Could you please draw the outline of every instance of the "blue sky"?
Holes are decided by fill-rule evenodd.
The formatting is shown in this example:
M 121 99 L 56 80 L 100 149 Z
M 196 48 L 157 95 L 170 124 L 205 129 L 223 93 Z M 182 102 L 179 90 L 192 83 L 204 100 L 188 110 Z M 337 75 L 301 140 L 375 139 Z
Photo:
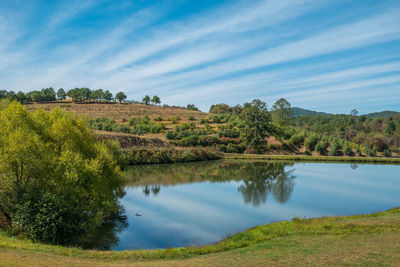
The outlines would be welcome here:
M 271 106 L 280 97 L 286 98 L 292 105 L 319 111 L 346 113 L 355 108 L 362 113 L 384 110 L 400 110 L 400 1 L 339 0 L 331 1 L 318 0 L 224 1 L 186 0 L 152 1 L 148 0 L 126 1 L 85 0 L 43 1 L 0 0 L 0 89 L 27 91 L 51 86 L 57 88 L 89 87 L 93 89 L 104 88 L 115 92 L 124 90 L 130 99 L 140 100 L 145 94 L 160 96 L 163 103 L 174 105 L 185 105 L 191 102 L 205 111 L 214 103 L 242 104 L 255 98 L 265 101 Z

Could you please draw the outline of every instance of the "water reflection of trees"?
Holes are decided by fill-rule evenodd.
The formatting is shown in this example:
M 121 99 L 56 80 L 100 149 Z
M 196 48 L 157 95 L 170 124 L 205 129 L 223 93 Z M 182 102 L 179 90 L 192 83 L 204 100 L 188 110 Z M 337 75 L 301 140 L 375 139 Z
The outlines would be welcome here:
M 243 184 L 239 186 L 238 191 L 241 192 L 245 203 L 251 203 L 255 206 L 259 206 L 260 204 L 265 203 L 267 199 L 267 195 L 271 192 L 274 197 L 278 202 L 283 203 L 289 200 L 289 199 L 294 187 L 294 175 L 292 175 L 293 170 L 285 171 L 286 164 L 282 163 L 254 163 L 250 164 L 247 164 L 243 174 Z
M 281 203 L 284 203 L 289 200 L 294 187 L 294 181 L 293 169 L 286 171 L 287 167 L 293 166 L 293 163 L 277 162 L 268 162 L 264 161 L 260 162 L 246 161 L 219 161 L 217 162 L 204 162 L 177 164 L 171 164 L 144 166 L 136 166 L 130 170 L 128 174 L 129 186 L 138 187 L 142 187 L 143 192 L 146 196 L 157 195 L 160 191 L 162 186 L 208 181 L 212 182 L 235 181 L 243 181 L 237 190 L 241 193 L 245 203 L 250 203 L 256 207 L 267 201 L 268 194 L 272 194 L 275 200 Z
M 124 213 L 120 213 L 110 218 L 109 218 L 101 225 L 95 229 L 92 229 L 89 235 L 85 236 L 85 239 L 80 242 L 81 246 L 86 249 L 108 250 L 112 247 L 118 245 L 119 241 L 118 234 L 128 226 L 127 219 Z
M 153 195 L 157 195 L 159 193 L 160 189 L 160 185 L 145 185 L 145 187 L 143 189 L 143 193 L 147 196 L 149 196 L 152 191 Z

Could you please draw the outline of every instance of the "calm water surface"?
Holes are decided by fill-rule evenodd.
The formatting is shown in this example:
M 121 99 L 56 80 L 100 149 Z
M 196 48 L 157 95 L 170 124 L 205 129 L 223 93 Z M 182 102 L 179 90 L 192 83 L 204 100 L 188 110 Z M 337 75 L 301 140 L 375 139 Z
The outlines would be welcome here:
M 129 170 L 129 184 L 122 202 L 126 209 L 129 226 L 119 233 L 119 244 L 111 248 L 115 250 L 134 249 L 150 249 L 196 245 L 202 245 L 218 241 L 227 236 L 257 225 L 284 220 L 288 220 L 294 217 L 318 217 L 332 215 L 348 215 L 370 213 L 400 206 L 400 165 L 364 165 L 321 163 L 297 163 L 236 161 L 196 162 L 195 163 L 136 166 Z

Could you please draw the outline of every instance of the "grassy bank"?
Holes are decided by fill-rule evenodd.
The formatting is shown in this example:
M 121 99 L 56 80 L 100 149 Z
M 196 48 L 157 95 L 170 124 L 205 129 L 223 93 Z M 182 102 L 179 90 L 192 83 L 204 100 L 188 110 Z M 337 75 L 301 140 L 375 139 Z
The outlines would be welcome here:
M 317 156 L 295 155 L 272 155 L 250 154 L 223 154 L 225 159 L 261 160 L 273 160 L 296 161 L 319 162 L 335 162 L 358 163 L 386 163 L 393 164 L 400 163 L 400 158 L 371 157 L 359 157 L 337 156 Z
M 298 219 L 259 226 L 227 238 L 218 243 L 201 247 L 174 248 L 161 250 L 115 251 L 93 251 L 40 244 L 8 236 L 5 232 L 0 232 L 0 265 L 27 265 L 32 266 L 57 264 L 58 265 L 106 265 L 136 263 L 140 265 L 163 265 L 186 266 L 207 265 L 230 266 L 255 266 L 268 264 L 279 265 L 368 265 L 396 265 L 400 260 L 400 207 L 392 210 L 365 215 L 342 217 L 329 217 L 313 219 Z

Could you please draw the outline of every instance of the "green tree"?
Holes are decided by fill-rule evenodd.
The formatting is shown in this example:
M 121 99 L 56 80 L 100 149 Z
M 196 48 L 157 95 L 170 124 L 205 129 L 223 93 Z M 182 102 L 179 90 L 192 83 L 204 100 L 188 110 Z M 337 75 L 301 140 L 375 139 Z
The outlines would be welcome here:
M 105 90 L 103 94 L 103 99 L 107 101 L 112 101 L 113 99 L 113 95 L 109 90 Z
M 284 136 L 288 126 L 291 118 L 292 118 L 293 112 L 291 105 L 286 99 L 282 98 L 275 102 L 275 103 L 272 108 L 272 116 L 274 123 L 274 134 L 277 138 L 279 140 L 283 143 Z
M 10 91 L 8 92 L 7 93 L 6 98 L 10 101 L 16 100 L 16 95 L 14 91 Z
M 358 111 L 355 109 L 353 109 L 350 113 L 350 115 L 355 116 L 357 116 L 358 115 Z
M 143 103 L 147 105 L 149 105 L 150 102 L 150 98 L 147 94 L 142 100 Z
M 152 103 L 156 105 L 161 103 L 160 98 L 159 97 L 155 95 L 154 97 L 153 95 L 153 98 L 151 100 Z
M 267 109 L 267 104 L 259 99 L 255 99 L 250 103 L 245 103 L 241 112 L 239 116 L 242 121 L 242 127 L 240 137 L 242 141 L 247 147 L 256 149 L 259 152 L 264 151 L 266 142 L 265 138 L 272 133 L 271 116 Z
M 16 100 L 21 103 L 25 103 L 27 99 L 25 95 L 22 91 L 19 91 L 16 95 Z
M 127 97 L 123 92 L 119 92 L 116 94 L 116 98 L 115 96 L 116 100 L 118 100 L 121 104 L 123 100 L 124 101 L 125 101 Z
M 0 213 L 8 220 L 13 232 L 22 233 L 33 239 L 56 244 L 77 245 L 84 241 L 86 237 L 113 218 L 120 216 L 122 210 L 118 201 L 123 195 L 123 175 L 117 163 L 117 148 L 97 141 L 92 133 L 87 129 L 85 121 L 61 109 L 53 109 L 50 113 L 39 109 L 34 112 L 28 112 L 26 108 L 15 102 L 8 105 L 1 105 L 0 116 Z
M 63 88 L 60 88 L 57 92 L 57 99 L 60 100 L 65 100 L 66 98 L 66 94 Z
M 0 99 L 2 99 L 6 98 L 7 94 L 7 91 L 5 90 L 0 90 Z
M 211 105 L 209 112 L 210 113 L 231 113 L 231 111 L 232 111 L 230 106 L 226 104 L 222 103 L 220 104 Z
M 186 108 L 186 109 L 194 111 L 199 111 L 199 109 L 193 104 L 188 104 Z
M 394 124 L 393 119 L 392 117 L 388 119 L 385 130 L 385 133 L 389 135 L 392 135 L 393 133 L 396 129 L 395 122 Z

